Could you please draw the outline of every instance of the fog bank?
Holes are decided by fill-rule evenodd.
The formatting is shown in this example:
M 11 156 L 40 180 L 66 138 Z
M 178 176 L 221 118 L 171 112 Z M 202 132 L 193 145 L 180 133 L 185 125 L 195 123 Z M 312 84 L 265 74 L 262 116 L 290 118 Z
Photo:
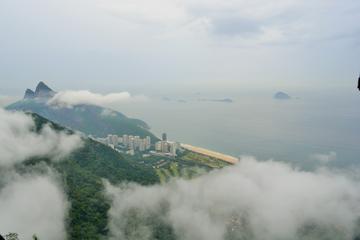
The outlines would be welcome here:
M 5 182 L 3 188 L 0 187 L 0 210 L 1 214 L 0 223 L 0 233 L 5 234 L 12 232 L 18 233 L 20 239 L 30 239 L 34 233 L 41 239 L 48 239 L 59 240 L 66 239 L 65 222 L 69 205 L 62 188 L 57 182 L 53 176 L 43 175 L 21 176 L 13 172 L 6 174 L 9 181 Z
M 110 220 L 109 226 L 113 239 L 152 239 L 154 228 L 154 221 L 165 223 L 173 229 L 178 239 L 185 240 L 255 239 L 350 239 L 354 235 L 356 222 L 360 215 L 360 192 L 359 183 L 347 176 L 324 169 L 314 172 L 306 172 L 295 169 L 286 164 L 272 161 L 260 162 L 248 156 L 235 166 L 212 172 L 199 178 L 190 181 L 180 180 L 175 180 L 167 184 L 147 187 L 130 184 L 126 185 L 116 186 L 106 183 L 107 194 L 113 203 L 109 212 Z
M 10 232 L 18 233 L 20 239 L 30 239 L 34 233 L 41 239 L 48 239 L 59 240 L 66 239 L 65 222 L 69 205 L 62 187 L 59 180 L 54 172 L 47 167 L 45 163 L 35 166 L 28 166 L 19 171 L 16 166 L 32 157 L 46 157 L 53 161 L 58 161 L 76 149 L 82 146 L 82 142 L 81 137 L 75 134 L 70 135 L 64 132 L 59 132 L 52 129 L 49 125 L 45 125 L 39 132 L 35 131 L 35 123 L 31 116 L 20 112 L 10 112 L 0 109 L 0 195 L 0 234 L 4 235 Z
M 45 156 L 49 157 L 53 160 L 58 160 L 67 155 L 77 148 L 81 147 L 82 143 L 81 139 L 77 134 L 70 135 L 63 132 L 58 132 L 52 129 L 50 126 L 46 125 L 41 129 L 39 133 L 34 132 L 35 124 L 32 117 L 21 112 L 10 112 L 0 109 L 0 166 L 8 167 L 32 157 L 43 157 Z

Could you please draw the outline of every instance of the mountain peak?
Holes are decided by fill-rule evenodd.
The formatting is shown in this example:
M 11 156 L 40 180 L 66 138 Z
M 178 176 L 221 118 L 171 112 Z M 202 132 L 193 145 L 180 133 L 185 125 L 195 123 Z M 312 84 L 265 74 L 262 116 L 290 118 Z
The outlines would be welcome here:
M 30 89 L 26 89 L 24 96 L 24 99 L 31 99 L 35 97 L 35 92 Z
M 40 81 L 37 85 L 35 92 L 40 91 L 54 91 L 49 87 L 42 81 Z
M 30 89 L 26 89 L 24 96 L 24 99 L 43 98 L 50 98 L 54 96 L 56 92 L 54 91 L 43 82 L 41 80 L 37 85 L 35 91 L 34 93 L 34 91 Z
M 35 92 L 35 97 L 45 98 L 52 97 L 55 93 L 51 88 L 47 86 L 44 82 L 40 81 L 37 86 Z

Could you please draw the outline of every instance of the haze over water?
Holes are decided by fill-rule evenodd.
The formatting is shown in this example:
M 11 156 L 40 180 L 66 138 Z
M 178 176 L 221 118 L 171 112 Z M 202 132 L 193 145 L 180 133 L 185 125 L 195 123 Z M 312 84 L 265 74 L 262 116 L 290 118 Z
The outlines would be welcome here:
M 360 149 L 360 110 L 357 105 L 359 101 L 358 92 L 354 89 L 349 89 L 349 93 L 319 91 L 305 92 L 297 94 L 291 94 L 293 99 L 286 101 L 273 100 L 272 96 L 273 92 L 262 92 L 258 94 L 231 94 L 227 95 L 195 93 L 191 94 L 162 95 L 169 98 L 164 99 L 160 96 L 150 98 L 148 101 L 116 107 L 126 114 L 145 120 L 151 127 L 152 131 L 159 136 L 163 132 L 167 132 L 170 139 L 211 149 L 236 156 L 243 155 L 251 155 L 263 160 L 271 159 L 292 162 L 304 167 L 310 167 L 319 162 L 313 159 L 314 154 L 336 155 L 336 159 L 327 164 L 339 166 L 348 166 L 359 163 Z M 234 99 L 233 103 L 205 101 L 198 101 L 198 99 L 220 99 L 227 97 Z

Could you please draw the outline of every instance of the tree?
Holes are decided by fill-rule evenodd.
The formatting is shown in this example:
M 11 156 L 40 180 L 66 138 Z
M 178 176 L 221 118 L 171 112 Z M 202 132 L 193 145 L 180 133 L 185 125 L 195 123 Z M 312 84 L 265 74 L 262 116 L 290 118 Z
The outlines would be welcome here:
M 5 237 L 6 240 L 19 240 L 18 235 L 17 233 L 8 233 Z

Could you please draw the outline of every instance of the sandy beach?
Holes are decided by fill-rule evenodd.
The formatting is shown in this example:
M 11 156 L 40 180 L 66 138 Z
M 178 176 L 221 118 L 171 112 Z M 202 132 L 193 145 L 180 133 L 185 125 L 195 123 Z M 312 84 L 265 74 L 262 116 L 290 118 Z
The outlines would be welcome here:
M 203 148 L 194 146 L 187 144 L 183 144 L 182 142 L 181 147 L 183 148 L 190 151 L 204 155 L 218 159 L 232 164 L 239 162 L 239 159 L 235 157 L 217 152 Z

